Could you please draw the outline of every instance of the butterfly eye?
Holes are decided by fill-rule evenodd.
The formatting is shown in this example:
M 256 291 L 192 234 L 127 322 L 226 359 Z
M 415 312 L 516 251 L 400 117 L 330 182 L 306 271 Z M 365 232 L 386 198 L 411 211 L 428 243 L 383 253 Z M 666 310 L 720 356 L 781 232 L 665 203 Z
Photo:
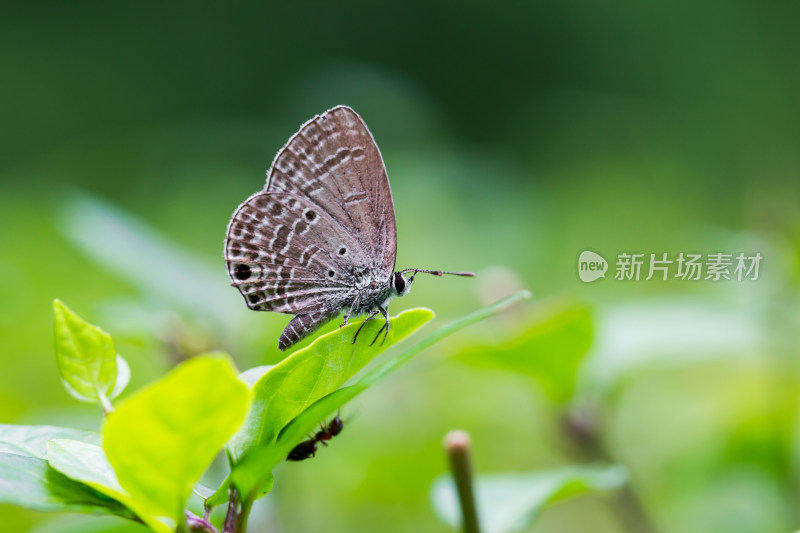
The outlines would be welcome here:
M 395 289 L 398 294 L 400 294 L 405 290 L 406 282 L 401 273 L 395 274 L 394 283 Z

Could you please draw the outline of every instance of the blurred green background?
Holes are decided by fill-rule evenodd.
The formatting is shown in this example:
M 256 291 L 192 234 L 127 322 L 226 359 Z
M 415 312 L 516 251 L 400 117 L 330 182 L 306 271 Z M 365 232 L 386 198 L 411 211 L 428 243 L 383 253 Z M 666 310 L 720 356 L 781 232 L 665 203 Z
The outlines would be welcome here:
M 665 3 L 390 2 L 233 4 L 82 2 L 8 5 L 0 18 L 0 151 L 0 423 L 98 426 L 98 412 L 71 400 L 59 384 L 52 346 L 52 300 L 58 297 L 86 318 L 109 331 L 133 369 L 132 391 L 179 361 L 209 347 L 230 350 L 241 369 L 278 360 L 276 338 L 289 317 L 248 311 L 229 283 L 221 256 L 226 224 L 237 204 L 262 187 L 273 155 L 305 120 L 337 104 L 349 104 L 365 118 L 384 155 L 394 195 L 399 237 L 397 266 L 476 270 L 476 280 L 419 278 L 411 295 L 393 303 L 392 310 L 428 306 L 445 322 L 522 287 L 533 291 L 533 301 L 430 350 L 398 375 L 345 409 L 346 430 L 313 460 L 278 469 L 274 489 L 255 511 L 252 528 L 273 532 L 449 531 L 436 520 L 427 492 L 433 479 L 446 470 L 440 439 L 453 427 L 472 433 L 477 472 L 524 472 L 598 459 L 623 464 L 631 474 L 629 492 L 577 498 L 546 510 L 530 531 L 788 532 L 800 528 L 800 418 L 798 414 L 798 255 L 800 251 L 800 47 L 798 2 L 680 1 Z M 584 248 L 598 251 L 612 262 L 618 253 L 760 252 L 764 257 L 758 282 L 578 280 L 577 257 Z M 138 526 L 94 517 L 57 516 L 0 506 L 4 531 L 142 531 Z M 587 314 L 592 331 L 567 332 L 539 347 L 535 334 L 566 311 Z

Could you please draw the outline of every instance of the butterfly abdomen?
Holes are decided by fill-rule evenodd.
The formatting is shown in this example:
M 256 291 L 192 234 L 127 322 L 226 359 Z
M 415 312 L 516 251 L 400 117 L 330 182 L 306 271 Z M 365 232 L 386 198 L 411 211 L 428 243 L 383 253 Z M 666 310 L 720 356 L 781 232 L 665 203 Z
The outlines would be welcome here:
M 321 313 L 299 314 L 292 319 L 283 331 L 279 339 L 279 350 L 284 351 L 289 347 L 311 334 L 328 321 L 339 312 L 339 308 L 328 312 Z

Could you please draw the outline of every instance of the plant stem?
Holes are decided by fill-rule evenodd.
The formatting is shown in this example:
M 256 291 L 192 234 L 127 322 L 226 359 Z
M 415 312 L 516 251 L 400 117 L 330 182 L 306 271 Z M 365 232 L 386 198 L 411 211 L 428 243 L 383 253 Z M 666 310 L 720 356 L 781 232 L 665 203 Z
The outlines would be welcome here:
M 463 523 L 464 533 L 480 533 L 479 523 L 473 490 L 470 457 L 471 442 L 468 433 L 461 431 L 451 431 L 445 436 L 444 445 L 449 461 L 452 474 L 455 481 L 461 508 Z
M 241 495 L 237 489 L 231 487 L 229 492 L 230 496 L 226 517 L 223 526 L 223 533 L 243 533 L 246 531 L 247 521 L 253 502 L 252 498 L 242 500 Z
M 190 532 L 197 533 L 203 532 L 204 533 L 220 533 L 208 520 L 207 517 L 201 518 L 188 511 L 185 512 L 186 524 Z

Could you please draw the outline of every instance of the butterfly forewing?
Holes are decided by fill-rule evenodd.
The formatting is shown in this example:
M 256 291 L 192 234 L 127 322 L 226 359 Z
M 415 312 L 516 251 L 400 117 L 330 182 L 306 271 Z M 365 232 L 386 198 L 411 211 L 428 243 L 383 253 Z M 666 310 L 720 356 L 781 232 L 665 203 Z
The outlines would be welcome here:
M 369 131 L 359 116 L 350 108 L 339 106 L 306 123 L 278 154 L 270 170 L 265 190 L 252 196 L 237 209 L 229 225 L 225 246 L 226 259 L 229 275 L 251 309 L 298 314 L 280 339 L 282 348 L 297 341 L 335 314 L 355 297 L 358 282 L 367 274 L 388 280 L 392 274 L 396 251 L 396 225 L 389 183 L 380 153 Z
M 361 251 L 350 259 L 357 265 L 380 270 L 388 278 L 393 270 L 396 253 L 396 223 L 389 182 L 380 152 L 371 134 L 358 114 L 348 107 L 338 106 L 307 122 L 277 155 L 271 168 L 266 189 L 267 193 L 290 192 L 308 199 L 340 224 L 341 228 L 361 242 Z

